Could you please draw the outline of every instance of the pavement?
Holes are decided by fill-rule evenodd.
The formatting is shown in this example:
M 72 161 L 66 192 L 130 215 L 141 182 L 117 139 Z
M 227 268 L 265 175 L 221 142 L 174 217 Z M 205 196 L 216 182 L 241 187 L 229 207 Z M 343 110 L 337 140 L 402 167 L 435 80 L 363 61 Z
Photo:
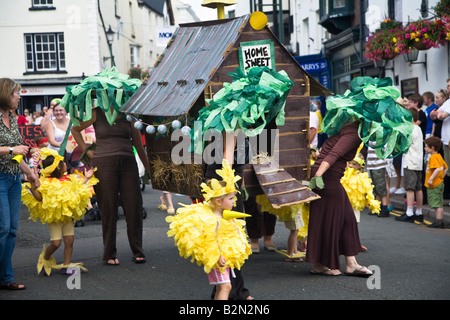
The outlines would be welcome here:
M 405 212 L 407 207 L 406 202 L 406 194 L 390 194 L 390 198 L 391 204 L 396 211 Z M 435 210 L 428 205 L 429 204 L 424 204 L 422 210 L 425 221 L 426 224 L 432 224 L 435 220 Z M 446 228 L 450 228 L 450 199 L 444 199 L 444 221 Z
M 103 251 L 101 222 L 86 216 L 86 226 L 75 228 L 76 236 L 73 257 L 73 262 L 83 262 L 88 271 L 75 278 L 55 274 L 49 277 L 36 275 L 36 262 L 44 243 L 48 243 L 48 227 L 29 219 L 27 209 L 22 207 L 16 246 L 13 257 L 14 272 L 17 280 L 27 286 L 27 290 L 13 291 L 0 290 L 0 300 L 16 301 L 45 300 L 87 301 L 110 300 L 146 300 L 145 310 L 164 310 L 171 314 L 165 316 L 171 318 L 188 299 L 190 305 L 203 304 L 207 301 L 212 290 L 202 269 L 188 259 L 181 258 L 172 238 L 167 237 L 168 225 L 165 220 L 167 213 L 157 209 L 161 192 L 147 186 L 143 192 L 144 207 L 149 211 L 144 223 L 143 238 L 147 261 L 144 265 L 131 262 L 131 253 L 128 245 L 125 218 L 120 207 L 117 229 L 117 246 L 120 266 L 106 266 L 100 258 Z M 407 300 L 413 299 L 428 300 L 450 299 L 450 280 L 448 272 L 450 229 L 433 229 L 417 224 L 396 222 L 393 217 L 401 214 L 405 196 L 393 195 L 392 202 L 395 208 L 391 218 L 382 219 L 364 214 L 359 225 L 360 240 L 369 250 L 358 255 L 358 262 L 362 265 L 377 267 L 382 271 L 382 286 L 376 288 L 368 284 L 367 279 L 352 277 L 319 277 L 310 273 L 311 263 L 284 262 L 284 256 L 265 250 L 250 256 L 244 267 L 245 283 L 258 303 L 270 306 L 270 316 L 281 310 L 274 300 Z M 279 249 L 285 249 L 289 231 L 282 222 L 277 222 L 276 231 L 272 239 Z M 189 203 L 189 197 L 173 195 L 174 204 Z M 63 251 L 61 247 L 54 255 L 58 263 L 62 261 Z M 283 310 L 299 311 L 296 305 L 283 305 Z M 432 211 L 425 208 L 424 213 L 432 223 Z M 450 207 L 446 206 L 446 221 L 449 221 Z M 104 312 L 105 308 L 89 308 L 89 313 L 96 310 Z M 36 308 L 27 308 L 34 313 Z M 148 300 L 152 300 L 154 304 L 148 304 Z

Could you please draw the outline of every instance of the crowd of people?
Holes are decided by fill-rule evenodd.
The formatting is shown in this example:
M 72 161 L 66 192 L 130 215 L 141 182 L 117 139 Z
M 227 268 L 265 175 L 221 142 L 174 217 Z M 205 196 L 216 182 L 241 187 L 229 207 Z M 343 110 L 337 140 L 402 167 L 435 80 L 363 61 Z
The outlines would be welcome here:
M 382 217 L 389 217 L 393 208 L 390 199 L 390 194 L 399 195 L 404 195 L 407 208 L 401 217 L 396 217 L 397 221 L 415 222 L 413 221 L 423 222 L 422 208 L 425 203 L 436 210 L 436 220 L 428 227 L 437 228 L 444 228 L 443 215 L 443 199 L 450 199 L 450 178 L 446 169 L 450 161 L 449 145 L 450 135 L 450 121 L 448 115 L 450 111 L 450 79 L 448 79 L 445 89 L 440 89 L 435 92 L 426 91 L 422 95 L 414 94 L 398 99 L 397 103 L 411 112 L 413 116 L 414 130 L 411 147 L 407 153 L 393 158 L 380 158 L 375 155 L 375 150 L 369 147 L 367 152 L 366 163 L 366 168 L 372 180 L 374 192 L 381 204 L 381 211 L 377 216 Z M 318 149 L 318 138 L 320 131 L 320 101 L 316 101 L 311 104 L 310 119 L 310 139 L 312 148 Z M 438 168 L 433 163 L 428 167 L 430 157 L 434 152 L 441 155 L 443 159 Z M 440 170 L 440 174 L 435 173 L 439 182 L 442 178 L 442 184 L 436 182 L 432 185 L 428 184 L 428 179 L 436 168 Z M 442 201 L 435 202 L 435 187 L 442 188 Z M 433 137 L 437 139 L 426 140 Z

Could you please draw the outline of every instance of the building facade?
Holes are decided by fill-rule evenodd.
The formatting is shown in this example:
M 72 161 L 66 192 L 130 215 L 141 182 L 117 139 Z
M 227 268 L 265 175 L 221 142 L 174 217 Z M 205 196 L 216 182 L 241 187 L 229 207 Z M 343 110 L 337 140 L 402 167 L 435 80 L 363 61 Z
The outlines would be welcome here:
M 77 84 L 85 77 L 96 74 L 115 64 L 119 72 L 127 74 L 131 68 L 138 67 L 149 70 L 154 64 L 165 47 L 159 46 L 155 38 L 157 28 L 171 23 L 166 0 L 79 0 L 75 2 L 64 0 L 23 0 L 21 1 L 2 1 L 0 5 L 0 40 L 5 46 L 1 53 L 0 66 L 2 76 L 12 78 L 21 84 L 23 88 L 19 114 L 26 108 L 32 112 L 42 110 L 43 106 L 48 106 L 52 98 L 64 96 L 66 85 Z M 111 43 L 107 39 L 107 31 L 114 32 Z
M 234 15 L 238 16 L 258 10 L 265 12 L 271 22 L 275 7 L 282 6 L 284 22 L 293 24 L 284 28 L 283 43 L 309 73 L 317 72 L 317 79 L 325 86 L 337 94 L 343 94 L 350 86 L 351 80 L 355 77 L 363 75 L 378 77 L 391 77 L 395 85 L 406 95 L 414 91 L 420 94 L 427 91 L 435 92 L 439 89 L 445 87 L 446 81 L 450 76 L 450 52 L 449 43 L 438 48 L 433 48 L 419 52 L 417 59 L 411 63 L 401 55 L 392 60 L 375 63 L 364 57 L 365 45 L 370 34 L 380 27 L 380 23 L 388 18 L 400 22 L 406 25 L 411 21 L 422 19 L 434 19 L 434 13 L 433 8 L 440 0 L 293 0 L 287 1 L 275 0 L 240 0 L 235 7 L 231 6 Z M 277 31 L 271 23 L 272 31 L 277 35 Z
M 436 48 L 420 51 L 417 60 L 412 62 L 406 61 L 404 56 L 400 55 L 391 60 L 383 60 L 377 63 L 364 58 L 365 44 L 369 35 L 380 27 L 380 23 L 388 18 L 400 22 L 405 26 L 411 21 L 422 19 L 434 19 L 433 8 L 439 0 L 320 0 L 320 25 L 333 35 L 323 43 L 325 55 L 329 61 L 331 72 L 332 90 L 338 94 L 342 94 L 349 88 L 351 80 L 356 76 L 365 75 L 376 77 L 391 77 L 394 83 L 401 91 L 404 96 L 413 93 L 421 94 L 427 91 L 435 92 L 444 86 L 450 73 L 449 66 L 449 44 Z

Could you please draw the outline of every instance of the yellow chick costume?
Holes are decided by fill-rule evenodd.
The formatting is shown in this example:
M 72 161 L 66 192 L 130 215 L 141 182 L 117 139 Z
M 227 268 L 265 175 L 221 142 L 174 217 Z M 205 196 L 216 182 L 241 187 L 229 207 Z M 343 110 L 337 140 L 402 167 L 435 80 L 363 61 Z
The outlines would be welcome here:
M 175 244 L 178 248 L 181 257 L 187 258 L 191 258 L 191 262 L 196 261 L 199 266 L 203 265 L 205 273 L 209 273 L 213 269 L 218 268 L 218 260 L 221 255 L 225 257 L 226 261 L 225 267 L 220 268 L 221 272 L 225 272 L 226 267 L 241 269 L 240 268 L 251 253 L 250 245 L 244 227 L 246 222 L 241 219 L 231 218 L 227 218 L 224 211 L 224 219 L 214 214 L 212 206 L 209 201 L 213 198 L 217 197 L 237 191 L 235 187 L 235 182 L 239 180 L 240 176 L 234 176 L 234 172 L 225 159 L 222 164 L 222 170 L 216 170 L 217 174 L 222 177 L 226 184 L 224 188 L 216 178 L 211 180 L 211 188 L 203 182 L 201 185 L 203 194 L 205 199 L 205 203 L 198 203 L 184 206 L 178 209 L 176 215 L 167 217 L 166 220 L 169 224 L 170 229 L 167 233 L 169 237 L 174 237 Z M 242 214 L 242 217 L 247 215 Z
M 76 171 L 74 174 L 64 175 L 61 179 L 49 177 L 63 159 L 55 150 L 47 148 L 42 148 L 40 157 L 43 161 L 49 156 L 53 156 L 55 159 L 52 165 L 40 170 L 40 187 L 36 189 L 42 196 L 42 201 L 38 201 L 30 191 L 31 185 L 27 183 L 22 184 L 22 201 L 27 206 L 30 213 L 30 219 L 36 222 L 39 219 L 43 224 L 68 223 L 81 220 L 90 202 L 90 199 L 94 193 L 92 185 L 98 184 L 99 180 L 93 176 L 85 183 L 83 174 Z M 40 274 L 43 268 L 48 277 L 51 273 L 51 269 L 60 269 L 72 267 L 77 267 L 84 272 L 88 270 L 83 267 L 83 263 L 72 263 L 68 265 L 61 264 L 57 265 L 55 260 L 52 255 L 48 261 L 44 259 L 46 248 L 45 244 L 38 260 L 37 269 L 37 273 Z
M 67 175 L 60 179 L 48 177 L 55 169 L 60 161 L 65 160 L 56 151 L 48 148 L 43 148 L 41 151 L 41 160 L 46 159 L 49 155 L 56 157 L 53 165 L 41 170 L 40 186 L 37 190 L 42 194 L 42 201 L 36 200 L 30 191 L 31 185 L 27 183 L 22 184 L 22 201 L 28 207 L 30 214 L 30 218 L 34 221 L 40 220 L 43 224 L 48 223 L 66 223 L 81 220 L 86 211 L 93 193 L 92 186 L 98 183 L 98 179 L 92 176 L 86 184 L 83 181 L 84 175 L 78 172 Z
M 380 213 L 380 201 L 375 199 L 372 191 L 374 187 L 372 181 L 369 177 L 367 172 L 362 172 L 353 168 L 347 167 L 340 181 L 344 188 L 347 194 L 351 204 L 355 212 L 355 215 L 358 223 L 360 220 L 360 211 L 364 210 L 367 206 L 374 213 Z M 354 160 L 362 166 L 364 165 L 364 160 L 359 155 L 360 148 L 358 151 Z

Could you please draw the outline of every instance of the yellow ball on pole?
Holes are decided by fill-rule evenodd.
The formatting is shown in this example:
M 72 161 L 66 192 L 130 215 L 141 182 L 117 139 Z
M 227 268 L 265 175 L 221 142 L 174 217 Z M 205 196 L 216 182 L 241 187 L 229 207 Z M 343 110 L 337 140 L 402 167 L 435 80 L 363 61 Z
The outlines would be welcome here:
M 262 12 L 260 11 L 256 11 L 251 14 L 249 21 L 252 28 L 256 30 L 260 30 L 264 28 L 267 24 L 268 20 L 267 16 Z

